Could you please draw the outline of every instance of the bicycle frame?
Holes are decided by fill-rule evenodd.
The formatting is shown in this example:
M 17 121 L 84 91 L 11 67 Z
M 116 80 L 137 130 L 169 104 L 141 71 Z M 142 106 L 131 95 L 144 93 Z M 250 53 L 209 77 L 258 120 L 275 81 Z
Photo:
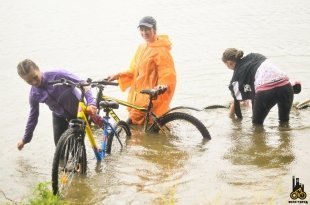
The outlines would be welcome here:
M 115 101 L 120 104 L 127 107 L 133 108 L 142 112 L 148 113 L 148 109 L 143 107 L 139 106 L 133 104 L 116 98 L 104 95 L 103 94 L 102 99 L 107 100 L 111 100 Z M 167 112 L 162 115 L 164 115 L 171 112 L 182 109 L 192 110 L 193 111 L 197 111 L 199 112 L 205 110 L 203 109 L 198 109 L 193 107 L 187 106 L 178 106 L 173 108 L 172 108 L 167 111 Z M 154 116 L 156 116 L 155 113 Z M 113 118 L 115 119 L 114 116 Z
M 152 106 L 152 102 L 150 102 L 149 103 L 148 108 L 142 107 L 143 106 L 138 106 L 128 102 L 112 97 L 104 95 L 103 95 L 100 97 L 104 100 L 112 100 L 116 102 L 121 105 L 135 109 L 140 111 L 146 113 L 146 119 L 143 125 L 143 131 L 146 132 L 152 129 L 155 124 L 158 125 L 158 118 L 151 110 Z M 113 109 L 109 109 L 109 112 L 112 117 L 117 121 L 119 119 Z M 153 123 L 148 127 L 150 116 L 154 121 L 154 123 Z M 149 100 L 151 101 L 151 99 Z
M 121 105 L 133 108 L 142 112 L 146 113 L 146 119 L 144 124 L 143 129 L 145 132 L 148 130 L 147 126 L 149 121 L 150 116 L 152 116 L 152 118 L 157 125 L 157 118 L 155 114 L 151 112 L 152 105 L 152 101 L 150 100 L 148 107 L 149 108 L 146 108 L 132 104 L 122 100 L 112 97 L 107 96 L 103 94 L 103 91 L 104 87 L 99 87 L 99 91 L 97 94 L 97 108 L 99 105 L 100 99 L 104 99 L 102 100 L 107 101 L 111 100 L 116 102 Z M 120 121 L 119 117 L 117 115 L 112 108 L 110 108 L 108 109 L 109 113 L 116 122 Z M 155 125 L 152 125 L 149 129 L 150 129 Z
M 91 84 L 89 83 L 81 84 L 73 83 L 73 82 L 66 79 L 61 79 L 53 82 L 49 82 L 52 84 L 56 84 L 60 85 L 63 84 L 72 85 L 79 88 L 81 91 L 81 96 L 79 100 L 77 115 L 77 118 L 70 121 L 69 125 L 72 127 L 79 126 L 84 128 L 79 130 L 81 131 L 83 136 L 85 136 L 85 132 L 92 149 L 93 150 L 97 160 L 100 161 L 105 157 L 105 154 L 108 136 L 110 132 L 116 133 L 115 129 L 113 127 L 109 122 L 109 116 L 107 115 L 103 117 L 102 118 L 102 125 L 104 125 L 100 128 L 103 129 L 103 140 L 102 147 L 100 150 L 98 147 L 93 133 L 90 126 L 88 119 L 87 110 L 87 106 L 84 101 L 85 94 L 85 90 L 84 86 L 88 86 Z M 117 118 L 116 114 L 112 116 L 116 119 L 118 119 Z M 120 121 L 119 119 L 116 121 Z M 98 111 L 100 110 L 99 108 Z
M 88 121 L 87 116 L 85 113 L 87 113 L 87 107 L 83 101 L 80 101 L 79 104 L 78 108 L 77 119 L 80 119 L 84 121 L 85 123 L 85 129 L 86 135 L 88 139 L 93 150 L 97 160 L 100 161 L 104 158 L 106 153 L 106 149 L 108 134 L 111 132 L 116 133 L 116 131 L 113 127 L 109 122 L 109 117 L 107 116 L 105 116 L 102 118 L 103 122 L 103 127 L 105 127 L 100 129 L 103 129 L 103 141 L 102 148 L 100 149 L 98 149 L 97 143 L 96 143 L 94 135 L 91 129 L 90 125 Z M 119 122 L 119 119 L 115 113 L 113 111 L 114 115 L 112 117 L 114 116 Z
M 99 161 L 103 160 L 106 155 L 111 153 L 113 143 L 113 139 L 117 139 L 122 149 L 123 147 L 122 141 L 119 139 L 126 140 L 131 134 L 130 129 L 126 123 L 126 122 L 120 120 L 115 126 L 110 123 L 109 108 L 117 109 L 119 104 L 105 102 L 99 103 L 98 110 L 98 114 L 101 109 L 103 109 L 105 113 L 102 117 L 98 115 L 94 116 L 88 112 L 86 101 L 84 100 L 86 92 L 85 86 L 91 86 L 95 87 L 102 84 L 105 85 L 116 85 L 105 81 L 92 82 L 91 80 L 86 82 L 74 82 L 64 78 L 54 81 L 50 81 L 49 84 L 56 85 L 62 85 L 75 87 L 81 90 L 81 95 L 78 103 L 78 107 L 75 119 L 70 120 L 68 130 L 63 133 L 56 147 L 56 148 L 53 160 L 52 175 L 52 185 L 54 194 L 59 194 L 67 188 L 68 188 L 75 174 L 86 174 L 87 166 L 87 158 L 85 142 L 85 134 L 98 162 Z M 89 118 L 103 130 L 102 138 L 102 142 L 99 142 L 95 139 Z
M 98 148 L 93 134 L 91 130 L 90 126 L 88 122 L 87 115 L 85 113 L 87 112 L 87 108 L 85 104 L 85 103 L 80 101 L 78 107 L 77 119 L 80 119 L 84 121 L 85 123 L 85 131 L 88 139 L 94 152 L 95 156 L 96 156 L 97 160 L 102 160 L 103 157 L 102 157 L 98 151 Z
M 104 86 L 99 87 L 99 91 L 97 94 L 97 106 L 100 101 L 113 101 L 119 104 L 145 113 L 145 119 L 143 125 L 143 132 L 156 132 L 159 130 L 169 136 L 171 129 L 162 122 L 170 122 L 172 118 L 176 117 L 182 120 L 190 121 L 192 125 L 197 127 L 204 138 L 210 138 L 210 134 L 205 127 L 200 121 L 189 114 L 184 117 L 185 112 L 178 112 L 178 110 L 203 111 L 192 107 L 183 106 L 179 106 L 171 109 L 162 115 L 158 116 L 152 111 L 153 104 L 153 100 L 157 99 L 157 96 L 163 94 L 168 88 L 165 86 L 153 89 L 149 89 L 141 90 L 141 93 L 149 95 L 149 102 L 146 108 L 141 106 L 135 105 L 131 103 L 112 97 L 103 94 Z M 119 119 L 113 109 L 110 108 L 107 111 L 117 122 Z

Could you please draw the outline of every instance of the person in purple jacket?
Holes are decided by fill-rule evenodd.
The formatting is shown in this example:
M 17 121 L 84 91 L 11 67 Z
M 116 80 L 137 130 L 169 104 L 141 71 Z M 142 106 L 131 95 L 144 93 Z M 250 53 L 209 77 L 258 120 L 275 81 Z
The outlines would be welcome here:
M 30 111 L 24 135 L 22 139 L 18 142 L 17 147 L 20 151 L 24 146 L 25 144 L 30 142 L 33 136 L 33 133 L 37 124 L 39 115 L 39 103 L 45 103 L 52 112 L 54 139 L 55 146 L 56 145 L 61 135 L 67 129 L 70 120 L 76 117 L 80 95 L 80 91 L 76 88 L 67 86 L 57 86 L 49 85 L 48 82 L 64 78 L 68 79 L 74 82 L 80 82 L 81 80 L 75 75 L 67 71 L 60 69 L 51 71 L 41 72 L 38 66 L 31 60 L 25 59 L 18 64 L 17 69 L 18 75 L 31 86 L 29 98 L 30 107 Z M 88 109 L 92 114 L 96 113 L 96 103 L 90 88 L 85 95 L 88 106 Z

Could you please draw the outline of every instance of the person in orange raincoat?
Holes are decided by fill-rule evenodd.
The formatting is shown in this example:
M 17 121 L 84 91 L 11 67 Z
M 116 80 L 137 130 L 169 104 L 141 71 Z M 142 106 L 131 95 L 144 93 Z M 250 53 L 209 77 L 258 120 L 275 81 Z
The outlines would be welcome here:
M 121 90 L 124 91 L 130 87 L 128 98 L 128 102 L 132 103 L 139 106 L 147 107 L 148 103 L 148 95 L 142 94 L 139 92 L 143 89 L 151 89 L 163 85 L 167 85 L 168 89 L 164 94 L 160 95 L 157 99 L 153 101 L 153 112 L 157 115 L 161 115 L 168 111 L 170 103 L 174 94 L 176 83 L 176 75 L 173 58 L 170 53 L 171 43 L 167 35 L 157 35 L 156 20 L 150 16 L 145 16 L 140 21 L 138 27 L 142 36 L 146 42 L 139 46 L 131 62 L 130 67 L 127 71 L 118 73 L 114 75 L 109 76 L 107 80 L 118 80 Z M 143 124 L 145 115 L 141 112 L 132 108 L 128 108 L 130 120 L 132 124 Z

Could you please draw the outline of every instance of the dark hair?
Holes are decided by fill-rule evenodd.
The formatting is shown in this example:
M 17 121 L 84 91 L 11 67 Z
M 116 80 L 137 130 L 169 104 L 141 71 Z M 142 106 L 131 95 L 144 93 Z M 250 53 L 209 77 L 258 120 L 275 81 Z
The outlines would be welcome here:
M 39 68 L 33 61 L 29 59 L 26 59 L 22 61 L 17 65 L 17 71 L 20 76 L 24 76 L 28 74 L 31 70 L 39 70 Z
M 228 61 L 231 61 L 236 62 L 242 58 L 244 54 L 242 50 L 238 50 L 235 48 L 227 48 L 224 52 L 222 56 L 222 60 L 224 63 Z

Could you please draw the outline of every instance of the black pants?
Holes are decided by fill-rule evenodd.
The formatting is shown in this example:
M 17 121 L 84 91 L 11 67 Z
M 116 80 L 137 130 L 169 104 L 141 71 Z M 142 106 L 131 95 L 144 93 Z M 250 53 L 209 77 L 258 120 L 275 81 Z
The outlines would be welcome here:
M 54 140 L 55 146 L 56 146 L 61 136 L 68 128 L 69 122 L 68 123 L 67 119 L 59 117 L 54 114 L 53 115 L 53 124 Z
M 257 92 L 255 96 L 253 108 L 253 115 L 252 122 L 255 124 L 263 124 L 264 121 L 269 112 L 273 106 L 277 104 L 278 106 L 278 115 L 280 122 L 288 122 L 289 120 L 289 115 L 290 111 L 293 101 L 294 95 L 293 90 L 291 84 L 288 84 L 283 86 L 274 88 L 270 90 L 262 91 Z

